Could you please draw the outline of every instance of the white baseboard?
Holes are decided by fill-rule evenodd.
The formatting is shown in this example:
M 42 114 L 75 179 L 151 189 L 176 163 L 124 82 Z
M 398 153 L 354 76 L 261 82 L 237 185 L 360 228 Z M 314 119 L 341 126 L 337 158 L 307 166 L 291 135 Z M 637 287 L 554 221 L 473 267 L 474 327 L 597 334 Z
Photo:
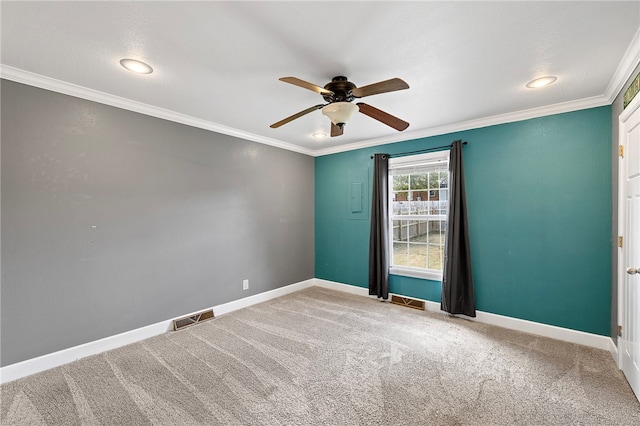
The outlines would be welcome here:
M 611 338 L 607 336 L 603 336 L 585 332 L 530 321 L 478 311 L 476 311 L 477 318 L 468 318 L 476 321 L 501 327 L 564 341 L 583 345 L 609 351 Z
M 369 296 L 368 288 L 345 284 L 340 283 L 321 279 L 315 278 L 313 285 L 324 288 L 340 291 L 362 296 Z
M 0 368 L 0 384 L 6 383 L 21 378 L 93 355 L 130 344 L 151 337 L 164 333 L 172 328 L 172 320 L 168 320 L 126 332 L 51 353 L 6 366 Z
M 117 348 L 168 332 L 173 329 L 173 320 L 197 313 L 193 312 L 181 316 L 119 334 L 69 348 L 6 366 L 0 368 L 0 384 L 5 383 L 65 364 L 93 355 Z M 314 279 L 304 281 L 269 291 L 212 307 L 214 314 L 218 316 L 291 293 L 310 287 L 316 283 Z
M 479 311 L 477 311 L 475 318 L 460 315 L 459 317 L 486 324 L 493 325 L 513 330 L 583 345 L 609 351 L 617 362 L 617 349 L 612 339 L 608 336 L 603 336 L 565 328 L 510 317 Z M 363 295 L 368 296 L 368 288 L 361 287 L 324 280 L 315 279 L 315 285 L 321 287 L 347 292 L 353 294 Z M 425 309 L 432 312 L 442 312 L 440 308 L 441 303 L 425 300 Z
M 82 358 L 143 340 L 170 331 L 173 326 L 173 318 L 147 326 L 31 359 L 0 368 L 0 383 L 5 383 L 65 364 L 75 361 Z M 619 358 L 617 348 L 612 339 L 608 337 L 514 318 L 478 311 L 476 318 L 464 317 L 471 320 L 501 327 L 588 346 L 609 351 L 617 362 Z M 314 278 L 248 297 L 212 307 L 215 315 L 220 316 L 247 307 L 314 286 L 340 291 L 356 295 L 376 298 L 369 295 L 367 288 Z M 439 303 L 425 300 L 425 308 L 429 311 L 442 313 Z M 177 317 L 177 319 L 197 313 L 193 312 Z
M 215 316 L 218 316 L 260 303 L 298 291 L 313 286 L 315 282 L 315 279 L 311 279 L 296 283 L 258 294 L 219 305 L 213 308 Z

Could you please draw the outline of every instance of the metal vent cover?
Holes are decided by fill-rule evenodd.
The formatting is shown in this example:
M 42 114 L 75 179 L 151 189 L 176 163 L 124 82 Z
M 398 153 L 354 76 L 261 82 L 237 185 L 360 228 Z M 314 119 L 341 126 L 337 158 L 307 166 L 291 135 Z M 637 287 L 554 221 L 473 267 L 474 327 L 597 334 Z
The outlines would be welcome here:
M 173 327 L 174 331 L 202 322 L 206 320 L 214 318 L 213 310 L 209 309 L 196 314 L 181 318 L 173 320 Z
M 392 295 L 391 299 L 391 303 L 420 310 L 425 310 L 425 302 L 421 300 L 405 297 L 394 295 Z

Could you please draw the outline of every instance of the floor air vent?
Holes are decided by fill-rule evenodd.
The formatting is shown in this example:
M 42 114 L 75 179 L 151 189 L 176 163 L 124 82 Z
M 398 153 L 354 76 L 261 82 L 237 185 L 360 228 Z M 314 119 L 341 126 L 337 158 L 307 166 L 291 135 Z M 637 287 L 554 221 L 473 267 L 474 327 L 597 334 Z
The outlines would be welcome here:
M 214 314 L 212 310 L 208 310 L 186 317 L 173 320 L 173 325 L 174 331 L 202 322 L 206 320 L 214 318 Z
M 420 310 L 425 310 L 425 302 L 420 300 L 404 297 L 393 295 L 392 294 L 391 301 L 394 305 L 395 304 L 412 308 Z

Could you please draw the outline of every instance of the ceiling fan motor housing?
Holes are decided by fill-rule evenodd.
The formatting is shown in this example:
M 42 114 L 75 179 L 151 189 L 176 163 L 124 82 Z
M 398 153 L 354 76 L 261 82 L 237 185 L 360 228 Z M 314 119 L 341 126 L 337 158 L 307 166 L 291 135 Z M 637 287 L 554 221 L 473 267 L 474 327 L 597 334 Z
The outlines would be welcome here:
M 355 98 L 352 93 L 352 91 L 356 86 L 356 85 L 348 81 L 347 77 L 341 76 L 337 76 L 332 79 L 332 81 L 325 85 L 324 88 L 334 93 L 333 94 L 323 95 L 323 97 L 326 101 L 330 103 L 337 102 L 352 102 Z

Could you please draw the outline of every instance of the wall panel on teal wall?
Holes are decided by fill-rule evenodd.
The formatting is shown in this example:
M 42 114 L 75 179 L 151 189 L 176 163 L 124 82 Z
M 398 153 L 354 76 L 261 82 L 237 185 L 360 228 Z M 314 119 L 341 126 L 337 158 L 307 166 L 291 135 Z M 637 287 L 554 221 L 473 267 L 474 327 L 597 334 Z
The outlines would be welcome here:
M 610 323 L 611 130 L 610 106 L 574 112 L 318 157 L 315 165 L 316 277 L 367 288 L 369 220 L 347 220 L 349 185 L 349 176 L 370 170 L 371 154 L 378 152 L 398 153 L 448 144 L 457 139 L 469 141 L 463 152 L 466 177 L 470 233 L 477 306 L 479 310 L 602 335 L 609 335 Z M 392 276 L 390 282 L 392 292 L 440 302 L 440 282 Z M 366 190 L 371 192 L 371 175 Z

